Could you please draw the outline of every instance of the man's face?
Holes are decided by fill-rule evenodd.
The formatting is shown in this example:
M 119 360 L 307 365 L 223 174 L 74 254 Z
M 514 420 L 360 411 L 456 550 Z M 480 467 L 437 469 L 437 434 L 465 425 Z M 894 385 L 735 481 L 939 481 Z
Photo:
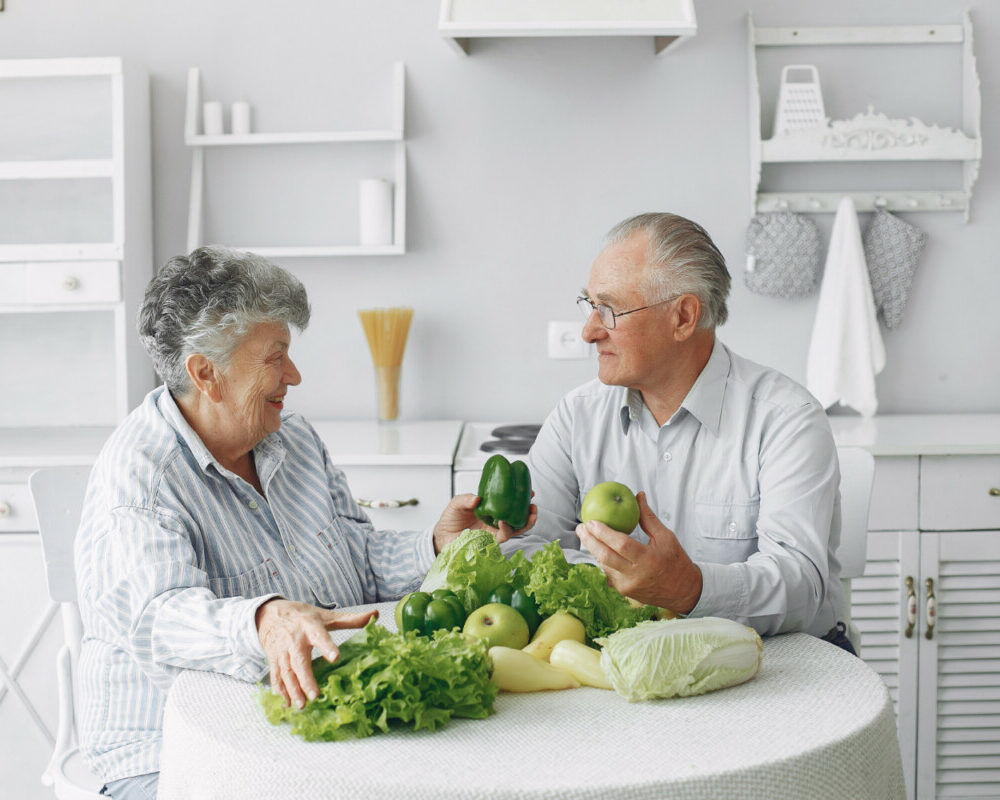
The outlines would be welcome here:
M 250 441 L 256 443 L 280 428 L 283 402 L 288 386 L 300 384 L 301 377 L 289 354 L 290 336 L 288 327 L 281 323 L 261 323 L 252 328 L 233 354 L 230 365 L 224 375 L 222 400 L 233 428 L 240 431 Z
M 670 373 L 671 354 L 675 345 L 672 334 L 673 303 L 662 303 L 638 312 L 617 318 L 614 330 L 603 327 L 598 313 L 592 313 L 584 325 L 582 336 L 585 341 L 594 343 L 598 354 L 598 377 L 605 384 L 624 386 L 642 391 L 654 388 Z M 592 267 L 585 293 L 595 304 L 604 303 L 617 312 L 628 311 L 655 303 L 662 298 L 645 296 L 642 291 L 648 268 L 647 261 L 648 235 L 642 230 L 635 232 L 623 242 L 609 246 L 599 254 Z

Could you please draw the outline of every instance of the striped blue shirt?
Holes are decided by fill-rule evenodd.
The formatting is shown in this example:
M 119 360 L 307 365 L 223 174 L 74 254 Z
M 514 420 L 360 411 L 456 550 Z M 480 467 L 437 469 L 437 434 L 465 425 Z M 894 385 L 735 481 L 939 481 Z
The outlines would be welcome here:
M 264 439 L 253 452 L 264 495 L 218 463 L 185 420 L 165 386 L 158 388 L 120 425 L 102 449 L 91 476 L 76 545 L 78 594 L 85 631 L 78 673 L 79 729 L 82 752 L 94 772 L 106 781 L 157 771 L 165 693 L 181 669 L 202 669 L 256 682 L 267 674 L 266 658 L 255 629 L 255 611 L 266 599 L 277 596 L 325 607 L 356 605 L 396 598 L 415 588 L 435 557 L 431 531 L 377 531 L 352 498 L 343 473 L 331 463 L 321 439 L 303 417 L 286 412 L 280 430 Z

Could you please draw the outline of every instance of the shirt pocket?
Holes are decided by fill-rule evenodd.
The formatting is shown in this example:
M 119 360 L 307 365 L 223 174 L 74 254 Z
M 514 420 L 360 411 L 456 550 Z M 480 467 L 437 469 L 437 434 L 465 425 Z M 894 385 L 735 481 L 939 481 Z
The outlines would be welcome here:
M 209 588 L 218 598 L 237 597 L 252 598 L 274 593 L 278 590 L 277 566 L 268 559 L 249 570 L 235 575 L 209 577 Z
M 728 564 L 746 561 L 758 548 L 756 525 L 759 514 L 759 498 L 745 503 L 719 503 L 697 502 L 695 512 L 698 532 L 697 559 L 711 563 Z
M 351 524 L 361 525 L 337 518 L 318 533 L 318 539 L 329 556 L 328 564 L 331 568 L 322 570 L 320 577 L 323 585 L 317 595 L 318 605 L 331 606 L 337 605 L 344 606 L 356 605 L 366 602 L 362 579 L 354 562 L 356 557 L 363 558 L 363 549 L 357 553 L 353 552 L 352 544 L 358 533 L 348 529 Z

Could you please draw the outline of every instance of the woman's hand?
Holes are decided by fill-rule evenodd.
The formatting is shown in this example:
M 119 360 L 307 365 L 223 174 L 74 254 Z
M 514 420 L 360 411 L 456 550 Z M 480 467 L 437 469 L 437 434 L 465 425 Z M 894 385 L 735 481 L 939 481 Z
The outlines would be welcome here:
M 272 690 L 281 694 L 288 705 L 292 703 L 300 708 L 319 694 L 312 668 L 312 648 L 316 647 L 323 656 L 332 663 L 339 657 L 339 650 L 328 634 L 328 630 L 363 627 L 373 617 L 377 617 L 377 610 L 350 614 L 275 597 L 257 608 L 255 620 L 259 637 L 268 660 Z
M 474 510 L 480 502 L 480 497 L 470 493 L 457 495 L 450 500 L 434 529 L 434 541 L 435 553 L 440 553 L 442 549 L 465 529 L 470 528 L 486 530 L 492 533 L 498 542 L 503 542 L 522 534 L 533 526 L 537 519 L 537 507 L 531 503 L 528 519 L 524 527 L 516 531 L 505 522 L 501 521 L 498 528 L 490 526 L 474 515 Z

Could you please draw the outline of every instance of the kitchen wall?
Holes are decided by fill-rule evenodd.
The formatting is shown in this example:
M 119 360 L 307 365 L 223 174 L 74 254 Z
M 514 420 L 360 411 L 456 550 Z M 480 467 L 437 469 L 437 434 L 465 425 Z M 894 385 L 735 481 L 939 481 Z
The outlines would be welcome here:
M 995 157 L 1000 125 L 1000 9 L 988 0 L 842 0 L 836 4 L 790 0 L 698 0 L 698 36 L 663 56 L 654 56 L 651 38 L 511 39 L 475 43 L 471 58 L 458 57 L 437 34 L 438 0 L 303 0 L 283 5 L 263 0 L 175 0 L 166 4 L 127 0 L 8 0 L 0 19 L 0 58 L 121 55 L 150 71 L 153 122 L 155 263 L 185 250 L 190 153 L 182 141 L 187 68 L 201 66 L 205 96 L 229 102 L 243 98 L 252 104 L 258 131 L 378 127 L 389 125 L 391 63 L 403 59 L 407 69 L 408 230 L 405 256 L 282 260 L 309 288 L 315 319 L 293 348 L 305 380 L 288 404 L 315 418 L 371 417 L 375 407 L 373 370 L 355 310 L 378 305 L 411 304 L 416 312 L 403 370 L 403 417 L 540 421 L 563 392 L 593 376 L 594 360 L 550 361 L 545 352 L 547 320 L 576 320 L 575 300 L 604 231 L 623 217 L 647 210 L 671 210 L 701 222 L 718 242 L 735 276 L 729 323 L 719 333 L 734 349 L 802 380 L 816 299 L 778 300 L 752 295 L 741 284 L 742 247 L 750 211 L 747 127 L 747 11 L 762 25 L 958 23 L 970 7 L 982 88 L 984 156 L 968 224 L 958 212 L 907 215 L 930 235 L 902 326 L 884 335 L 889 363 L 877 381 L 881 413 L 1000 411 L 1000 232 L 1000 174 Z M 362 145 L 322 147 L 211 153 L 207 187 L 206 233 L 211 242 L 303 243 L 356 238 L 356 160 L 369 174 L 391 175 L 391 149 Z M 953 126 L 960 124 L 960 47 L 916 47 L 884 69 L 851 54 L 788 55 L 786 62 L 820 63 L 828 114 L 845 119 L 874 101 L 878 111 Z M 896 174 L 877 165 L 865 171 L 876 187 Z M 765 85 L 765 123 L 773 115 L 775 85 Z M 833 215 L 816 216 L 826 239 Z

